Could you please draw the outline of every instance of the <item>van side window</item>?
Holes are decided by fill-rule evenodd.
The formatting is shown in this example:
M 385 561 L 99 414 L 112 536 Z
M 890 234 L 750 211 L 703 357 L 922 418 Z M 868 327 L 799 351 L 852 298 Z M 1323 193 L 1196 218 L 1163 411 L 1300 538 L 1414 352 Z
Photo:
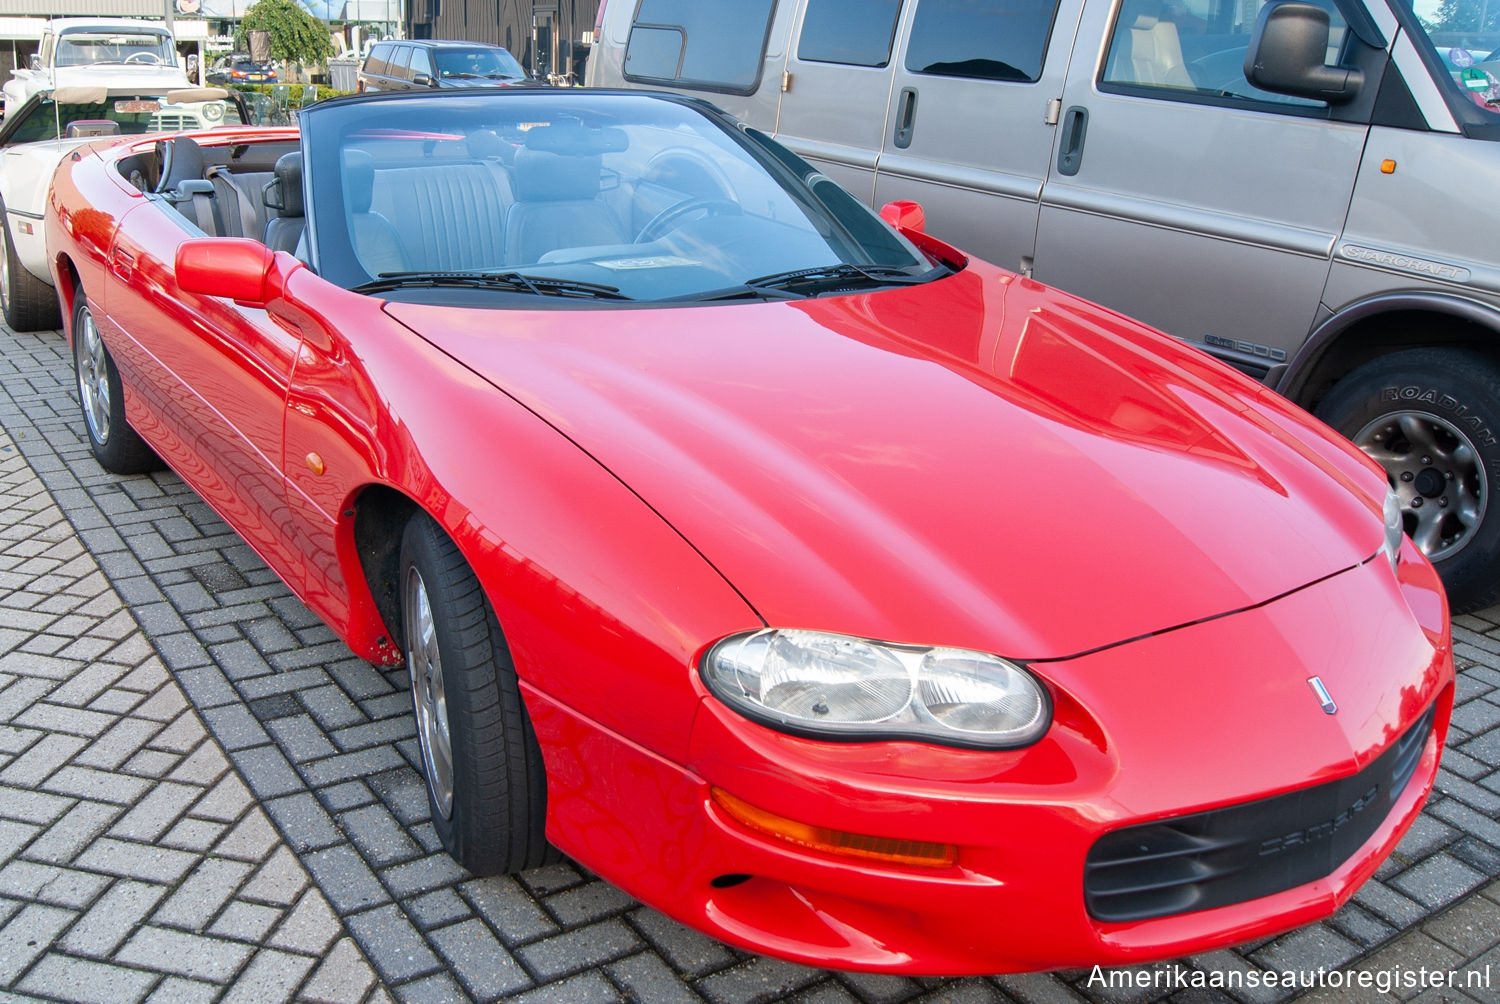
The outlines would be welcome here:
M 799 60 L 871 67 L 885 67 L 889 61 L 902 0 L 807 0 L 797 52 Z
M 432 66 L 428 51 L 420 47 L 413 47 L 412 54 L 409 64 L 410 73 L 408 77 L 413 77 L 419 73 L 424 73 L 430 76 L 434 76 Z
M 1157 92 L 1152 97 L 1200 97 L 1238 99 L 1315 109 L 1328 107 L 1323 102 L 1264 91 L 1251 85 L 1244 76 L 1243 65 L 1258 14 L 1268 0 L 1207 0 L 1207 4 L 1190 6 L 1177 0 L 1125 0 L 1119 8 L 1100 85 L 1124 85 L 1114 89 L 1129 91 L 1144 87 Z M 1324 61 L 1329 65 L 1338 65 L 1348 24 L 1332 0 L 1314 0 L 1330 14 L 1330 45 Z
M 758 84 L 775 0 L 742 0 L 729 4 L 711 4 L 696 0 L 640 0 L 627 43 L 624 62 L 625 79 L 747 94 L 753 92 Z
M 1472 104 L 1492 116 L 1500 113 L 1500 26 L 1496 25 L 1495 13 L 1485 8 L 1489 19 L 1481 18 L 1481 11 L 1472 4 L 1459 2 L 1444 2 L 1425 15 L 1412 17 L 1411 22 L 1420 30 L 1411 32 L 1419 50 L 1430 45 L 1446 76 L 1438 76 L 1439 85 L 1461 104 Z M 1410 11 L 1413 5 L 1409 1 L 1404 4 Z
M 1019 82 L 1035 82 L 1041 75 L 1043 60 L 1057 5 L 1055 0 L 920 0 L 916 9 L 906 52 L 906 69 L 915 73 Z

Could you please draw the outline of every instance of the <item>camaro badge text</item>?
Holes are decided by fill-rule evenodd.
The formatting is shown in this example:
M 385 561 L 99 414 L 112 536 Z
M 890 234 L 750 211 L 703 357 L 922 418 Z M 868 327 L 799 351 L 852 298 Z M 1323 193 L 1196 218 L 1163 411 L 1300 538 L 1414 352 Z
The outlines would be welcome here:
M 1323 711 L 1329 715 L 1337 714 L 1337 706 L 1326 687 L 1317 675 L 1308 679 L 1308 683 L 1319 700 Z

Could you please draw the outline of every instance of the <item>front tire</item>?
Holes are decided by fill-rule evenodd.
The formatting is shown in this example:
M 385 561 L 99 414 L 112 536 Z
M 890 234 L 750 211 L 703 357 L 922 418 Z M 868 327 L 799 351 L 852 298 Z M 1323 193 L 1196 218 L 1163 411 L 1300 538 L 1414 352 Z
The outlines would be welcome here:
M 61 328 L 62 319 L 56 292 L 53 288 L 27 271 L 16 253 L 4 204 L 0 201 L 0 224 L 3 228 L 3 255 L 0 259 L 0 305 L 7 323 L 14 331 L 24 332 Z
M 1316 414 L 1350 439 L 1384 467 L 1400 498 L 1406 532 L 1435 566 L 1444 581 L 1454 613 L 1474 610 L 1500 601 L 1500 503 L 1493 497 L 1500 488 L 1500 370 L 1487 356 L 1466 350 L 1425 348 L 1391 353 L 1359 367 L 1340 380 L 1317 407 Z
M 449 854 L 475 875 L 503 874 L 541 865 L 556 858 L 545 839 L 546 780 L 539 748 L 523 703 L 509 648 L 479 582 L 454 544 L 431 519 L 421 514 L 408 523 L 403 535 L 400 564 L 402 629 L 433 826 Z

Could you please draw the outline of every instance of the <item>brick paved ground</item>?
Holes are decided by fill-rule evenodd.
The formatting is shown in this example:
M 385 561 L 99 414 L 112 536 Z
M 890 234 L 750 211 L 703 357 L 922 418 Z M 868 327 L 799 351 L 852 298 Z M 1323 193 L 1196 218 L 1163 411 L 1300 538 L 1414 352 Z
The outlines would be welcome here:
M 473 879 L 440 851 L 428 817 L 402 672 L 383 674 L 351 656 L 183 483 L 167 473 L 126 479 L 102 474 L 83 443 L 66 348 L 59 334 L 0 331 L 0 648 L 0 1000 L 345 1000 L 692 1001 L 1138 1001 L 1287 1000 L 1292 989 L 1215 991 L 1097 986 L 1088 973 L 961 980 L 920 980 L 827 973 L 740 953 L 678 926 L 568 862 L 505 879 Z M 1256 974 L 1338 967 L 1491 966 L 1491 988 L 1423 997 L 1500 1002 L 1500 626 L 1499 608 L 1455 621 L 1462 672 L 1453 734 L 1436 796 L 1393 860 L 1333 919 L 1263 943 L 1182 961 L 1189 971 Z M 1362 989 L 1340 999 L 1390 999 Z

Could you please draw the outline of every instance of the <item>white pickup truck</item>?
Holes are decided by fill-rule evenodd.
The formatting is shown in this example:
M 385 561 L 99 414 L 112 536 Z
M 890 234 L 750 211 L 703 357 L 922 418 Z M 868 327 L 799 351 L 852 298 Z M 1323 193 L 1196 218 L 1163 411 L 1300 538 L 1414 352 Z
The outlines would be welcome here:
M 44 29 L 39 48 L 27 68 L 17 68 L 3 87 L 5 116 L 10 117 L 34 92 L 62 87 L 83 86 L 136 89 L 142 92 L 190 87 L 189 80 L 178 58 L 171 33 L 161 23 L 113 18 L 73 18 L 52 20 Z

